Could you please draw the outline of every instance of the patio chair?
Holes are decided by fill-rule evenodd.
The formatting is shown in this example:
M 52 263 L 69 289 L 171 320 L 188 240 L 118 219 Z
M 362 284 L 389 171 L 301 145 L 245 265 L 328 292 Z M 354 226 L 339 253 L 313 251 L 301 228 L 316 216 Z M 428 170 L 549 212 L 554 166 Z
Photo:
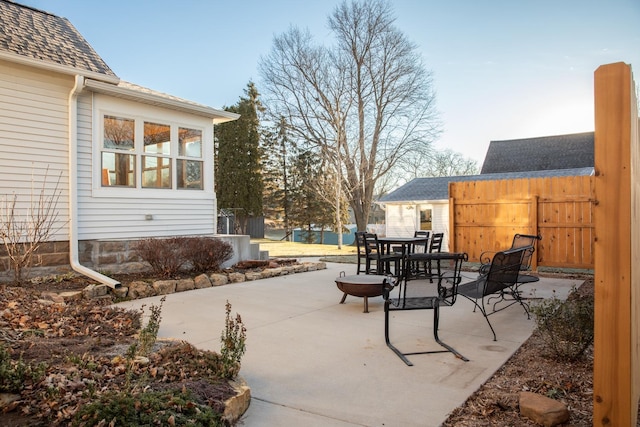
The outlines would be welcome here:
M 539 235 L 515 234 L 512 241 L 512 244 L 509 250 L 522 248 L 525 249 L 523 260 L 521 264 L 521 268 L 518 275 L 517 284 L 512 291 L 519 292 L 518 287 L 523 284 L 532 283 L 539 281 L 539 277 L 524 273 L 530 271 L 533 255 L 535 251 L 535 242 L 543 238 Z M 480 273 L 487 273 L 491 258 L 495 252 L 491 251 L 486 251 L 480 254 L 481 265 L 480 269 Z
M 429 245 L 429 241 L 428 240 L 422 245 L 413 245 L 411 252 L 415 253 L 417 252 L 421 252 L 425 253 L 428 252 Z M 427 239 L 429 239 L 430 235 L 430 231 L 418 230 L 414 232 L 414 237 L 421 237 Z
M 442 244 L 444 239 L 444 233 L 434 233 L 432 236 L 428 246 L 428 253 L 440 253 L 442 248 Z M 429 259 L 429 261 L 425 261 L 423 266 L 424 268 L 424 272 L 428 275 L 432 275 L 432 263 Z
M 438 265 L 437 289 L 429 295 L 427 286 L 413 286 L 408 291 L 408 286 L 411 281 L 423 278 L 410 269 L 405 269 L 402 280 L 398 280 L 394 283 L 387 283 L 383 289 L 385 320 L 385 341 L 388 347 L 409 366 L 413 366 L 406 356 L 412 355 L 451 352 L 457 357 L 465 361 L 469 361 L 453 348 L 439 339 L 438 331 L 440 316 L 440 306 L 452 306 L 456 301 L 458 285 L 461 281 L 461 271 L 462 263 L 467 260 L 467 253 L 436 253 L 434 254 L 413 254 L 406 255 L 409 259 L 413 256 L 425 257 L 430 256 Z M 402 352 L 390 342 L 390 323 L 391 319 L 390 312 L 408 310 L 433 310 L 434 314 L 433 325 L 433 334 L 436 342 L 446 350 L 437 350 L 410 352 Z M 397 297 L 392 297 L 391 293 L 397 291 Z
M 480 274 L 476 280 L 458 285 L 458 294 L 474 303 L 474 312 L 479 309 L 487 322 L 493 334 L 493 341 L 497 340 L 495 331 L 488 317 L 517 303 L 523 307 L 528 318 L 530 318 L 528 306 L 523 300 L 516 288 L 519 273 L 527 248 L 519 248 L 505 251 L 497 252 L 493 257 L 486 273 Z M 493 298 L 498 298 L 498 301 L 492 304 L 488 301 Z
M 363 236 L 366 255 L 366 274 L 390 275 L 397 276 L 400 272 L 400 263 L 402 259 L 402 254 L 392 252 L 390 253 L 384 253 L 381 245 L 378 241 L 377 234 L 371 233 L 365 233 Z M 372 262 L 375 262 L 375 269 L 372 268 Z M 394 267 L 393 272 L 391 270 L 391 263 Z
M 365 240 L 364 236 L 367 232 L 357 231 L 355 234 L 355 238 L 357 250 L 357 270 L 356 274 L 364 273 L 365 274 L 370 274 L 370 265 L 365 248 Z

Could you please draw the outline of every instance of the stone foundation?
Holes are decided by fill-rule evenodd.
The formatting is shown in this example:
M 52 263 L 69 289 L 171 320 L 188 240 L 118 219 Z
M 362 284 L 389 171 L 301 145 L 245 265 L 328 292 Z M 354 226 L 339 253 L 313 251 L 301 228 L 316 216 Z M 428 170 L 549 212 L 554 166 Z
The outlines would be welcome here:
M 107 275 L 147 271 L 150 267 L 138 257 L 133 249 L 137 240 L 87 240 L 78 242 L 78 257 L 81 265 Z M 53 275 L 61 275 L 72 271 L 69 260 L 69 252 L 70 248 L 68 240 L 59 242 L 48 242 L 41 245 L 34 255 L 32 266 L 22 273 L 25 278 Z M 259 245 L 250 243 L 250 236 L 240 235 L 221 235 L 217 237 L 233 245 L 234 257 L 222 266 L 228 267 L 240 261 L 263 258 L 268 259 L 268 252 L 260 251 Z M 9 258 L 4 246 L 0 246 L 0 282 L 5 282 L 13 280 L 13 275 L 10 266 Z

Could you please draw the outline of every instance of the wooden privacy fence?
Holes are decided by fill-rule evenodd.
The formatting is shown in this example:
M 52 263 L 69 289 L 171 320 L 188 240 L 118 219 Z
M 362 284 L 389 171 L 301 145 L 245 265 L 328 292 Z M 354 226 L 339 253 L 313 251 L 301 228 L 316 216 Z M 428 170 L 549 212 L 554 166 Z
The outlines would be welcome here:
M 556 177 L 484 181 L 453 182 L 449 184 L 450 206 L 450 250 L 467 252 L 471 262 L 478 262 L 480 254 L 485 251 L 495 251 L 510 247 L 514 233 L 541 235 L 543 239 L 537 245 L 532 267 L 539 266 L 590 269 L 594 267 L 594 228 L 593 211 L 594 199 L 594 176 L 566 176 Z

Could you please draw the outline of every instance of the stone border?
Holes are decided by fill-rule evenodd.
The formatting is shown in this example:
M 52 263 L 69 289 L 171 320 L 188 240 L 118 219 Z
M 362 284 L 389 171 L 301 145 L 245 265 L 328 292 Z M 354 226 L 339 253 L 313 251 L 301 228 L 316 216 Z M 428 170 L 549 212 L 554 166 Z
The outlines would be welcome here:
M 297 264 L 265 269 L 259 271 L 235 272 L 224 273 L 202 274 L 190 279 L 176 279 L 148 281 L 135 281 L 126 286 L 115 289 L 103 284 L 91 284 L 80 291 L 58 292 L 49 292 L 43 293 L 43 298 L 59 303 L 63 303 L 87 299 L 103 298 L 111 295 L 121 299 L 136 299 L 169 294 L 192 290 L 257 280 L 293 274 L 326 269 L 326 262 L 304 262 Z

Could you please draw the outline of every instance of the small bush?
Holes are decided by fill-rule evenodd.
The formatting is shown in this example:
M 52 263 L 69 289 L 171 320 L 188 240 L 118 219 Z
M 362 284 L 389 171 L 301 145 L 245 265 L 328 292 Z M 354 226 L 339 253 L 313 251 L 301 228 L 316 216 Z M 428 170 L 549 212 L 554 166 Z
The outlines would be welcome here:
M 166 296 L 160 299 L 160 305 L 158 306 L 152 304 L 150 307 L 150 316 L 146 326 L 140 331 L 138 340 L 129 347 L 128 355 L 131 359 L 136 356 L 148 356 L 151 352 L 157 340 L 157 336 L 160 328 L 162 306 L 166 299 Z M 141 308 L 141 316 L 144 315 L 144 310 L 145 304 Z
M 220 354 L 222 361 L 222 375 L 226 378 L 234 378 L 239 372 L 241 363 L 241 359 L 246 350 L 246 329 L 239 314 L 237 314 L 235 319 L 231 318 L 231 304 L 227 301 L 225 308 L 226 314 L 225 328 L 222 333 L 221 340 L 222 345 Z
M 538 330 L 551 355 L 561 360 L 572 361 L 580 359 L 593 340 L 594 336 L 594 303 L 592 296 L 575 296 L 563 302 L 555 296 L 532 307 L 531 311 L 535 315 Z
M 183 237 L 175 237 L 159 239 L 149 238 L 138 241 L 134 247 L 134 250 L 140 258 L 149 263 L 154 273 L 160 277 L 168 278 L 176 275 L 186 262 L 185 251 L 189 243 L 187 238 Z
M 24 363 L 21 358 L 16 361 L 12 360 L 9 352 L 1 342 L 0 345 L 0 392 L 16 393 L 24 389 L 24 387 L 30 383 L 35 383 L 41 380 L 45 376 L 47 366 L 44 362 L 36 365 Z
M 157 425 L 186 426 L 224 426 L 220 415 L 215 413 L 213 409 L 207 405 L 198 403 L 189 393 L 184 391 L 171 390 L 162 392 L 150 391 L 135 394 L 121 393 L 105 393 L 99 399 L 81 407 L 75 415 L 74 426 L 114 425 L 121 426 L 146 426 Z
M 187 245 L 185 249 L 185 258 L 190 264 L 193 270 L 197 272 L 201 272 L 218 271 L 223 263 L 231 259 L 233 255 L 233 249 L 231 244 L 220 239 L 207 237 L 189 237 Z
M 133 249 L 141 259 L 149 263 L 154 273 L 160 277 L 167 278 L 175 276 L 182 269 L 186 267 L 198 272 L 218 271 L 223 263 L 233 257 L 233 249 L 230 244 L 219 239 L 207 237 L 172 237 L 174 238 L 157 239 L 151 238 L 138 241 Z

